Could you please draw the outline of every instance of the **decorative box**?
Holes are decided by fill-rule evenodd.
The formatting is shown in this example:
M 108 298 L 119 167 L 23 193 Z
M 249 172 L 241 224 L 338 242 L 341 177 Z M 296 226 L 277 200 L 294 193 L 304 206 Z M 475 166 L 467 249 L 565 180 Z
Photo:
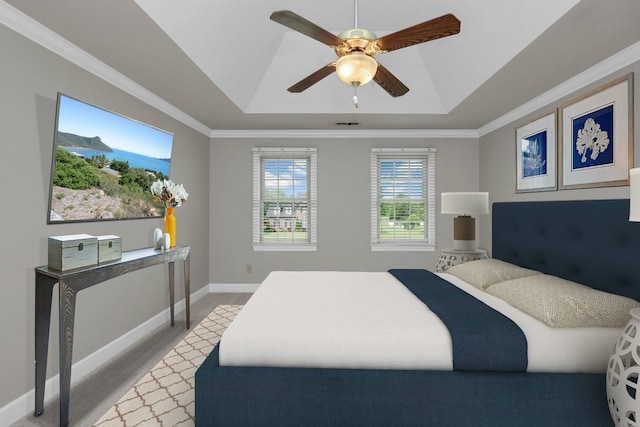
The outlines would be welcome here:
M 49 268 L 63 271 L 97 264 L 98 260 L 98 241 L 96 237 L 88 234 L 77 234 L 75 235 L 53 236 L 48 237 L 48 264 Z
M 97 236 L 98 244 L 98 263 L 102 263 L 106 262 L 120 259 L 122 256 L 122 244 L 121 237 L 113 235 L 104 235 L 102 236 Z

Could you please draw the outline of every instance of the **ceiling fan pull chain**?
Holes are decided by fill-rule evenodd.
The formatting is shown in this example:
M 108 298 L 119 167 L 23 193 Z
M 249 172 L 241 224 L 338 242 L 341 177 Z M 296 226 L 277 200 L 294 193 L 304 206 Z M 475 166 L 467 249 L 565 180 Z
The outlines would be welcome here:
M 354 85 L 354 94 L 353 99 L 354 107 L 357 109 L 359 107 L 359 103 L 357 93 L 357 85 Z

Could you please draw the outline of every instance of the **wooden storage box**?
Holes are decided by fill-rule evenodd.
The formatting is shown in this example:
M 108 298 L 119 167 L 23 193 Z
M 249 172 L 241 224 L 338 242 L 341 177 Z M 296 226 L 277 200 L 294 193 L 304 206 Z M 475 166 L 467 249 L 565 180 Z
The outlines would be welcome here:
M 88 234 L 78 234 L 74 235 L 54 236 L 48 237 L 48 264 L 49 268 L 63 271 L 87 266 L 96 265 L 98 261 L 98 241 L 96 237 Z
M 102 263 L 117 260 L 122 257 L 122 246 L 121 237 L 113 235 L 105 235 L 101 236 L 97 236 L 98 244 L 98 263 Z

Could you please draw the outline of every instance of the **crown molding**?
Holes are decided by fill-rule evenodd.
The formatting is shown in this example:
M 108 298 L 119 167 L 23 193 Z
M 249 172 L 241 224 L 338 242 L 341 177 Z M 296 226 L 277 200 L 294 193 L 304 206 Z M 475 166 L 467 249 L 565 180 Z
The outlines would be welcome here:
M 492 121 L 478 129 L 478 133 L 480 137 L 503 127 L 555 102 L 564 97 L 567 96 L 640 60 L 640 41 L 621 51 L 609 57 L 597 64 L 566 81 L 506 114 Z
M 177 120 L 189 127 L 207 136 L 211 133 L 211 129 L 174 106 L 138 84 L 59 35 L 5 2 L 0 0 L 0 23 L 65 59 L 89 72 Z
M 477 130 L 434 130 L 430 129 L 398 130 L 381 129 L 375 130 L 306 130 L 213 130 L 210 135 L 211 139 L 255 138 L 277 138 L 281 139 L 290 138 L 331 138 L 336 139 L 343 138 L 347 139 L 362 138 L 372 139 L 377 138 L 471 138 L 477 139 L 479 135 Z

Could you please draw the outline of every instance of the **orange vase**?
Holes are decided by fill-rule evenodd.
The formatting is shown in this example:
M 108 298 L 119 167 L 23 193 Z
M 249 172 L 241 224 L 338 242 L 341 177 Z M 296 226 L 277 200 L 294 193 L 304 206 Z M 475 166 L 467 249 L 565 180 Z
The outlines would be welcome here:
M 176 219 L 174 215 L 174 208 L 168 207 L 165 210 L 165 233 L 168 233 L 170 236 L 170 247 L 173 248 L 176 246 Z

